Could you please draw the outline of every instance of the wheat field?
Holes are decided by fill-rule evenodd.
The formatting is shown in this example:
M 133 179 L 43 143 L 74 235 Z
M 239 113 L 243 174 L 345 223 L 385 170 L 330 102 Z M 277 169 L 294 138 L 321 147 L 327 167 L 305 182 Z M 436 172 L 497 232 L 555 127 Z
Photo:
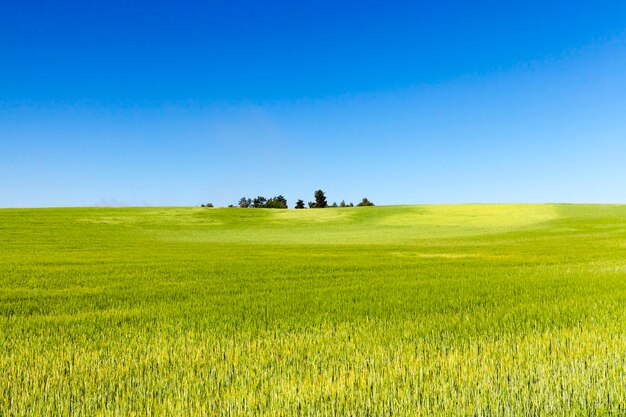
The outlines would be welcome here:
M 83 416 L 509 416 L 595 416 L 626 415 L 626 205 L 456 205 L 363 207 L 309 210 L 160 208 L 0 209 L 0 416 L 62 415 Z

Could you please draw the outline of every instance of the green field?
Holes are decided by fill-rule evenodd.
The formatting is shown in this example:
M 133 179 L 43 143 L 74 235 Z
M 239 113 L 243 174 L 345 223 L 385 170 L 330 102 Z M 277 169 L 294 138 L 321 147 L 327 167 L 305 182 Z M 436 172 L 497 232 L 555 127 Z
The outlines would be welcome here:
M 463 205 L 455 206 L 401 206 L 300 210 L 173 208 L 0 209 L 0 416 L 52 415 L 113 416 L 143 415 L 392 416 L 469 415 L 473 416 L 598 415 L 626 415 L 626 206 L 578 205 Z

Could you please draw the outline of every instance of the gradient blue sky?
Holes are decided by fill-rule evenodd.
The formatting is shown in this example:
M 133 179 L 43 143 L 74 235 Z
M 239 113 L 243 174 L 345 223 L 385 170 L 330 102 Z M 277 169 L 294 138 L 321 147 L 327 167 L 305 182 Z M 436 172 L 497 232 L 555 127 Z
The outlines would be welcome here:
M 492 202 L 626 202 L 626 2 L 527 1 L 510 4 L 500 1 L 431 2 L 337 1 L 294 2 L 260 1 L 124 1 L 3 1 L 0 10 L 0 207 L 87 206 L 101 203 L 139 205 L 197 205 L 211 200 L 216 206 L 234 203 L 242 196 L 285 194 L 291 206 L 297 197 L 311 201 L 314 189 L 324 188 L 330 201 L 357 201 L 365 195 L 378 204 Z

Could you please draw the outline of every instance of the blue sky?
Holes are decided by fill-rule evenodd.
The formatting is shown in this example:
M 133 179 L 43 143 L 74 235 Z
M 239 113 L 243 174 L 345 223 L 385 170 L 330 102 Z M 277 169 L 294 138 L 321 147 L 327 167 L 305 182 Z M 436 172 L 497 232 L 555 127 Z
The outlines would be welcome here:
M 490 202 L 626 202 L 626 2 L 529 1 L 512 4 L 493 1 L 441 2 L 324 1 L 314 2 L 23 1 L 3 3 L 0 15 L 0 207 L 85 206 L 100 204 L 156 205 L 195 205 L 210 201 L 219 206 L 234 203 L 242 196 L 285 194 L 291 205 L 298 198 L 311 201 L 314 189 L 324 188 L 330 201 L 370 199 L 379 204 Z

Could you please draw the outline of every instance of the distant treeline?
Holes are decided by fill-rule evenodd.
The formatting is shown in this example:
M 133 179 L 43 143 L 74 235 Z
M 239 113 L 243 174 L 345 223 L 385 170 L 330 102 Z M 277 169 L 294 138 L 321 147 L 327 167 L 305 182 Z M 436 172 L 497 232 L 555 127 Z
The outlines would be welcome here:
M 279 194 L 278 196 L 267 199 L 266 197 L 260 196 L 253 198 L 242 197 L 236 205 L 230 205 L 227 207 L 252 208 L 267 208 L 288 209 L 288 204 L 286 198 Z M 324 192 L 321 189 L 314 192 L 314 197 L 315 201 L 309 201 L 306 205 L 302 199 L 298 199 L 295 204 L 295 209 L 305 209 L 307 205 L 310 208 L 343 207 L 354 207 L 353 202 L 347 203 L 343 200 L 338 204 L 334 202 L 329 206 Z M 356 206 L 374 206 L 374 203 L 365 198 L 363 198 L 361 202 L 357 203 Z M 202 204 L 201 207 L 214 207 L 212 203 L 208 203 L 206 204 Z

